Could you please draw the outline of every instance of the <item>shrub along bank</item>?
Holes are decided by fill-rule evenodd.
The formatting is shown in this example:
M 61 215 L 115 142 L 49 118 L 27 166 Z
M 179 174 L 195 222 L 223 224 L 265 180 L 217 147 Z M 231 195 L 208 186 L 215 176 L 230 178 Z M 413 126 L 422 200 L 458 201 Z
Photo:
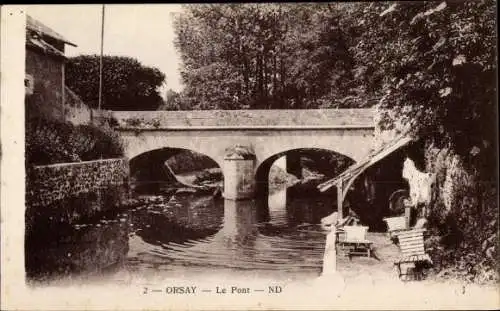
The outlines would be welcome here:
M 29 120 L 26 126 L 26 161 L 27 165 L 45 165 L 59 163 L 65 163 L 96 160 L 101 159 L 118 158 L 123 156 L 123 148 L 118 135 L 109 128 L 105 127 L 98 127 L 94 125 L 81 125 L 75 126 L 70 123 L 52 119 L 42 118 L 34 118 Z
M 127 232 L 121 223 L 113 224 L 114 228 L 103 228 L 95 227 L 80 231 L 73 229 L 78 224 L 118 213 L 120 205 L 129 198 L 129 180 L 128 161 L 123 158 L 123 149 L 118 136 L 110 128 L 91 125 L 75 125 L 57 120 L 44 118 L 30 118 L 26 123 L 26 189 L 25 236 L 25 262 L 26 272 L 29 279 L 42 279 L 52 274 L 88 271 L 99 271 L 124 259 L 128 248 Z M 74 245 L 81 241 L 86 247 L 79 248 Z
M 219 166 L 214 160 L 207 156 L 190 150 L 184 150 L 169 158 L 166 162 L 169 167 L 177 174 L 188 173 L 188 172 L 199 171 L 209 168 L 215 168 Z

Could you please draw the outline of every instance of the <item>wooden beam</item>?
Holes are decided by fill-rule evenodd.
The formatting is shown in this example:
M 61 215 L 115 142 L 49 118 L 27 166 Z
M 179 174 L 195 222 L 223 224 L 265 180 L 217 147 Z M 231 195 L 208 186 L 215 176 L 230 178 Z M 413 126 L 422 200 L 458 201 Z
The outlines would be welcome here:
M 343 203 L 350 188 L 353 184 L 357 177 L 358 177 L 365 171 L 360 171 L 355 174 L 356 175 L 351 176 L 348 180 L 345 181 L 341 178 L 336 181 L 337 193 L 337 210 L 339 218 L 339 219 L 343 219 Z

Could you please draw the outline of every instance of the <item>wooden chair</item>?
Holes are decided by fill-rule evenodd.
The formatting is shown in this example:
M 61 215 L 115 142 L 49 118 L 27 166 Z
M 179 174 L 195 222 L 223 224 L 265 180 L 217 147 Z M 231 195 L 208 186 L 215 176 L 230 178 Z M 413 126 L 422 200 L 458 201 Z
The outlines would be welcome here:
M 387 232 L 390 239 L 392 239 L 396 238 L 399 232 L 404 231 L 409 229 L 407 226 L 407 221 L 405 216 L 400 216 L 398 217 L 388 217 L 383 219 L 386 223 L 388 228 Z
M 371 250 L 372 242 L 366 239 L 366 234 L 368 227 L 362 226 L 344 226 L 339 233 L 338 238 L 338 245 L 340 249 L 347 257 L 348 255 L 351 260 L 353 255 L 357 255 L 371 257 Z
M 397 267 L 400 280 L 404 276 L 406 281 L 411 276 L 418 280 L 423 279 L 423 272 L 427 265 L 432 265 L 432 261 L 428 254 L 425 252 L 424 241 L 424 235 L 425 229 L 411 229 L 411 230 L 398 231 L 397 237 L 402 256 L 394 263 Z

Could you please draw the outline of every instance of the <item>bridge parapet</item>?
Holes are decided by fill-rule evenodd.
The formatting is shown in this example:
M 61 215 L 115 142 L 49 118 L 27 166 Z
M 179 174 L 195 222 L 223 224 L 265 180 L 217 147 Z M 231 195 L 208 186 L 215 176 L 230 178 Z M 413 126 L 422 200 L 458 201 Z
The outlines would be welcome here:
M 193 128 L 205 130 L 214 129 L 236 129 L 240 128 L 249 129 L 255 128 L 264 129 L 308 128 L 312 129 L 319 128 L 374 128 L 374 109 L 369 108 L 365 109 L 318 109 L 296 110 L 220 110 L 198 111 L 113 111 L 112 115 L 118 122 L 120 128 L 129 129 L 186 129 Z

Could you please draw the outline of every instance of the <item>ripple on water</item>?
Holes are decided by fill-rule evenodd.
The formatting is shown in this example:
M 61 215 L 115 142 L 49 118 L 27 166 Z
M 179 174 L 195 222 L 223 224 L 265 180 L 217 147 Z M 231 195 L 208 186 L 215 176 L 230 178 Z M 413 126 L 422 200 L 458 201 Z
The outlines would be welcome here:
M 215 206 L 204 206 L 186 214 L 186 210 L 192 210 L 193 206 L 185 206 L 179 203 L 171 207 L 176 208 L 180 205 L 185 209 L 179 212 L 175 221 L 181 224 L 184 217 L 190 218 L 185 224 L 197 224 L 196 218 L 202 218 L 206 222 L 214 222 L 217 228 L 214 233 L 198 237 L 187 237 L 182 241 L 162 241 L 158 240 L 153 243 L 146 242 L 139 236 L 133 238 L 142 240 L 131 244 L 131 249 L 140 244 L 143 252 L 137 254 L 129 264 L 133 266 L 148 265 L 152 260 L 156 263 L 164 259 L 165 269 L 172 270 L 186 269 L 191 266 L 195 266 L 266 271 L 270 270 L 291 271 L 302 271 L 309 270 L 317 272 L 321 270 L 325 239 L 325 235 L 318 224 L 303 223 L 297 227 L 288 227 L 286 213 L 279 214 L 267 222 L 253 222 L 243 221 L 239 224 L 231 224 L 225 223 L 223 212 L 213 218 Z M 150 228 L 149 224 L 143 224 L 141 228 Z
M 135 207 L 125 212 L 121 212 L 112 217 L 107 217 L 74 225 L 69 232 L 60 232 L 59 244 L 54 246 L 54 255 L 71 253 L 71 260 L 65 259 L 68 266 L 77 262 L 95 262 L 95 266 L 104 266 L 106 258 L 98 254 L 108 254 L 110 249 L 114 259 L 121 251 L 126 253 L 126 268 L 132 271 L 146 272 L 154 274 L 159 270 L 180 274 L 205 271 L 212 273 L 216 271 L 248 270 L 265 275 L 272 271 L 304 272 L 317 273 L 321 270 L 325 239 L 325 234 L 315 222 L 309 205 L 307 213 L 298 211 L 302 207 L 273 207 L 265 218 L 256 212 L 261 207 L 254 202 L 234 202 L 228 203 L 221 199 L 191 196 L 183 196 L 169 201 L 159 200 Z

